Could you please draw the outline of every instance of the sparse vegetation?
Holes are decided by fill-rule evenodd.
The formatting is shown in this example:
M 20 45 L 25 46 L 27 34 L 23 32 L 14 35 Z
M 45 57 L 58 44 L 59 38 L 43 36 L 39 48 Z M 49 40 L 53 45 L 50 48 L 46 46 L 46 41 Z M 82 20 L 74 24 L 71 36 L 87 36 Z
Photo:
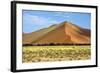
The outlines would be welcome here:
M 78 46 L 80 45 L 75 46 L 72 45 L 68 46 L 23 46 L 22 57 L 23 62 L 27 62 L 25 63 L 32 62 L 36 62 L 51 61 L 67 61 L 70 60 L 68 61 L 75 60 L 85 60 L 90 59 L 91 55 L 91 50 L 89 45 L 84 45 Z

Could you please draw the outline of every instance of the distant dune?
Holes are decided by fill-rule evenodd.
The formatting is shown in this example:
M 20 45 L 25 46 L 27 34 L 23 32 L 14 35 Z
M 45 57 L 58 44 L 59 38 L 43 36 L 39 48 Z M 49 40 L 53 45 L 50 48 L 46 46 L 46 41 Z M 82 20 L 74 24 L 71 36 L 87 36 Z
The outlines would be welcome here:
M 30 33 L 24 33 L 23 36 L 23 44 L 48 44 L 52 43 L 57 44 L 57 43 L 62 44 L 62 43 L 71 44 L 90 44 L 91 40 L 90 42 L 91 36 L 91 31 L 88 29 L 83 28 L 69 22 L 61 22 L 63 23 L 53 25 L 47 28 L 41 29 L 37 31 Z

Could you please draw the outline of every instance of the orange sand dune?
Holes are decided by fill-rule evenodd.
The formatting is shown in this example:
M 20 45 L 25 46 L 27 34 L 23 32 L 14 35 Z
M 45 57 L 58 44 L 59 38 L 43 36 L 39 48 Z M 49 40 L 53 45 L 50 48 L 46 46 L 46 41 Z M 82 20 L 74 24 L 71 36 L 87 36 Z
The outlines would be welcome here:
M 91 37 L 90 30 L 89 29 L 85 29 L 75 25 L 76 24 L 73 24 L 68 22 L 65 22 L 61 23 L 57 25 L 53 25 L 47 28 L 42 29 L 31 33 L 25 34 L 23 34 L 23 44 L 43 44 L 58 43 L 67 43 L 70 44 L 68 43 L 73 44 L 90 44 L 90 35 Z

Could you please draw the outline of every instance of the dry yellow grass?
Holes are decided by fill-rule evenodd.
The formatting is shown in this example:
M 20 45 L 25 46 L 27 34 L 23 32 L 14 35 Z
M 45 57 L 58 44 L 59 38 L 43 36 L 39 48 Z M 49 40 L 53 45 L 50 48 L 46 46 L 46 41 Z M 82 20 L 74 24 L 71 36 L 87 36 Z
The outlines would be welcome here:
M 79 60 L 86 60 L 90 59 L 91 55 L 91 51 L 90 46 L 84 46 L 86 45 L 82 46 L 23 46 L 23 50 L 22 53 L 23 51 L 22 55 L 23 53 L 22 58 L 23 62 L 27 63 L 30 62 L 36 62 L 51 61 L 64 61 Z

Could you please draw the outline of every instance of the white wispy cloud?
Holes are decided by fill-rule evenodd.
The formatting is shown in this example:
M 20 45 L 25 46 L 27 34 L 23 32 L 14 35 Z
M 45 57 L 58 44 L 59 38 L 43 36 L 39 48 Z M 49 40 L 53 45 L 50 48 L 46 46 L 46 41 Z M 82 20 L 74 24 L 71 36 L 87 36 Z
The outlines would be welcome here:
M 66 18 L 69 18 L 70 17 L 69 13 L 61 12 L 53 12 L 55 13 L 54 17 L 55 16 Z
M 48 17 L 45 17 L 33 15 L 27 14 L 26 16 L 25 14 L 24 20 L 26 24 L 31 25 L 43 25 L 44 26 L 48 24 L 49 25 L 53 24 L 51 23 L 55 23 L 59 22 Z

